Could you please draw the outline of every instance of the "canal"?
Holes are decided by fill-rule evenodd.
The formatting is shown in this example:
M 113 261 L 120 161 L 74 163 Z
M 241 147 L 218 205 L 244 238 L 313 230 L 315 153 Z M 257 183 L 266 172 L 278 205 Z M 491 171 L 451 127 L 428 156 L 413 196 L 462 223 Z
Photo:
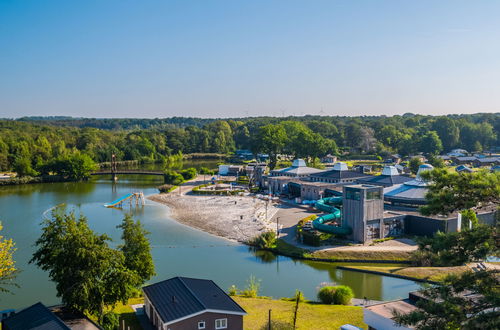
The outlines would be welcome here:
M 155 187 L 162 183 L 158 178 L 139 176 L 120 177 L 118 183 L 111 183 L 108 178 L 94 178 L 88 182 L 39 184 L 0 187 L 0 219 L 4 227 L 2 234 L 13 239 L 16 244 L 15 260 L 21 272 L 16 279 L 19 288 L 11 288 L 14 294 L 0 293 L 0 310 L 8 308 L 20 308 L 40 301 L 48 305 L 60 302 L 55 293 L 55 287 L 46 274 L 29 261 L 35 249 L 33 245 L 41 232 L 40 224 L 44 216 L 50 216 L 50 209 L 62 203 L 87 217 L 90 227 L 97 232 L 107 234 L 113 238 L 112 246 L 120 245 L 120 230 L 116 228 L 126 212 L 131 212 L 135 218 L 140 220 L 148 231 L 157 275 L 151 282 L 157 281 L 175 276 L 182 276 L 212 279 L 225 290 L 233 284 L 243 289 L 250 274 L 261 280 L 261 295 L 277 297 L 291 297 L 297 288 L 302 290 L 307 298 L 315 299 L 317 288 L 324 283 L 344 284 L 352 287 L 357 297 L 378 300 L 389 300 L 407 296 L 408 291 L 418 289 L 419 285 L 411 281 L 337 269 L 334 264 L 296 260 L 286 257 L 251 252 L 246 246 L 213 236 L 178 223 L 169 217 L 168 207 L 148 201 L 145 206 L 126 208 L 122 210 L 104 208 L 104 204 L 130 192 L 143 191 L 145 195 L 157 193 Z

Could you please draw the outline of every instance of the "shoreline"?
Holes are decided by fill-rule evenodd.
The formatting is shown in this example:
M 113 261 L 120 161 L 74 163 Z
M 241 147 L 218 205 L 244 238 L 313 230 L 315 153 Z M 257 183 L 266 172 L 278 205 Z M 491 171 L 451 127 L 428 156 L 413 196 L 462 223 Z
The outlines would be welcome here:
M 277 211 L 276 207 L 270 203 L 266 206 L 266 202 L 248 195 L 238 196 L 194 195 L 189 193 L 194 187 L 205 182 L 199 177 L 186 182 L 174 190 L 168 193 L 159 193 L 147 196 L 147 199 L 167 206 L 169 210 L 169 214 L 170 218 L 182 224 L 231 241 L 247 244 L 249 240 L 270 229 L 270 221 Z

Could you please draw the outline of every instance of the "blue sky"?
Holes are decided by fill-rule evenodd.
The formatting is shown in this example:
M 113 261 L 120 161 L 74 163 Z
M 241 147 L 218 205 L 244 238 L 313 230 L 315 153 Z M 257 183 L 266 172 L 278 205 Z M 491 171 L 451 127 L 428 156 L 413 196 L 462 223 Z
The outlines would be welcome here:
M 409 112 L 428 114 L 500 112 L 500 1 L 339 1 L 201 0 L 167 1 L 92 0 L 78 1 L 0 0 L 0 117 L 17 117 L 29 115 L 62 115 L 96 117 L 159 117 L 182 116 L 217 117 L 320 114 L 329 115 L 391 115 Z

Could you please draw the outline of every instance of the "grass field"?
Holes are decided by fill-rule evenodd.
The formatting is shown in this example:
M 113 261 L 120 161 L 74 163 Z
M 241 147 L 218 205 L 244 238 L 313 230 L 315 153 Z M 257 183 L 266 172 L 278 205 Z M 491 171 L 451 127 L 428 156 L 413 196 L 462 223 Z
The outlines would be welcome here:
M 335 260 L 381 260 L 399 262 L 404 261 L 408 261 L 410 256 L 410 252 L 404 251 L 356 251 L 330 250 L 325 251 L 317 251 L 310 254 L 310 257 L 317 258 Z
M 470 268 L 466 266 L 448 267 L 405 267 L 397 266 L 399 267 L 377 266 L 364 266 L 350 265 L 349 268 L 374 271 L 405 276 L 418 279 L 427 280 L 438 282 L 443 280 L 447 275 L 454 274 L 459 274 L 465 271 L 470 270 Z
M 367 327 L 363 322 L 363 312 L 361 307 L 347 306 L 327 305 L 305 302 L 300 302 L 297 321 L 297 329 L 339 329 L 340 326 L 347 323 L 355 325 L 359 327 Z M 233 297 L 248 313 L 244 318 L 244 328 L 251 330 L 267 329 L 268 312 L 270 308 L 274 325 L 282 325 L 285 327 L 275 327 L 272 329 L 289 329 L 285 324 L 291 324 L 293 317 L 294 302 L 290 301 L 266 299 L 264 298 L 253 298 Z M 143 298 L 136 298 L 129 300 L 127 305 L 120 304 L 113 310 L 120 315 L 120 323 L 125 319 L 125 326 L 132 330 L 141 330 L 140 325 L 130 305 L 143 303 Z

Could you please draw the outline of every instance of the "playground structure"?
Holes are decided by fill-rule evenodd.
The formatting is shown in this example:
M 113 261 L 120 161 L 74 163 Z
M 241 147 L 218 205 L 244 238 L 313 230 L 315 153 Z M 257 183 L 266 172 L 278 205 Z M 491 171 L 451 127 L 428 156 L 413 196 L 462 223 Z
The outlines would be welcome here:
M 110 208 L 120 208 L 122 207 L 124 203 L 128 202 L 130 207 L 131 206 L 135 204 L 136 206 L 141 205 L 145 205 L 145 198 L 143 193 L 142 191 L 140 192 L 136 192 L 127 194 L 115 200 L 110 203 L 104 204 L 105 207 Z
M 346 222 L 342 220 L 342 211 L 338 208 L 334 206 L 341 206 L 343 202 L 342 197 L 329 197 L 318 200 L 315 204 L 315 206 L 318 210 L 329 213 L 329 214 L 321 216 L 313 220 L 313 228 L 317 229 L 317 230 L 329 233 L 343 235 L 349 235 L 352 233 L 352 229 L 346 225 Z M 336 220 L 341 221 L 342 225 L 340 226 L 336 226 L 325 224 Z

